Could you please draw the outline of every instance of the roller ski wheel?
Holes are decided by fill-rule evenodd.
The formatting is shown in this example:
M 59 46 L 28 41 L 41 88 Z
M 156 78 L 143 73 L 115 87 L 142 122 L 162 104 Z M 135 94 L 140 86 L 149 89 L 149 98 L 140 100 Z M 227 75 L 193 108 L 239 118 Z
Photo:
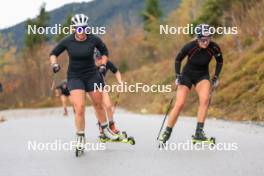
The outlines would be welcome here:
M 78 157 L 80 157 L 83 153 L 84 155 L 84 149 L 86 148 L 84 148 L 86 143 L 85 136 L 84 134 L 78 134 L 77 132 L 77 141 L 75 149 L 75 156 Z
M 75 152 L 75 156 L 78 157 L 79 157 L 84 154 L 84 148 L 82 147 L 76 147 Z
M 135 145 L 135 141 L 133 137 L 128 137 L 127 139 L 129 144 L 134 145 Z
M 197 144 L 204 144 L 215 145 L 216 144 L 216 140 L 215 137 L 211 137 L 206 139 L 201 140 L 203 139 L 197 139 L 195 135 L 192 135 L 192 142 L 194 145 Z
M 166 148 L 167 144 L 168 144 L 168 140 L 166 140 L 162 139 L 164 140 L 160 139 L 159 140 L 158 148 L 161 149 Z
M 165 137 L 163 133 L 162 136 L 161 135 L 158 141 L 159 142 L 158 147 L 160 149 L 165 148 L 167 146 L 167 142 L 166 135 Z
M 124 138 L 127 138 L 128 136 L 126 132 L 124 131 L 122 131 L 122 136 L 124 136 Z
M 99 141 L 102 143 L 106 143 L 109 139 L 110 141 L 110 139 L 106 137 L 102 134 L 99 136 Z
M 167 140 L 166 142 L 159 141 L 158 149 L 159 147 L 159 149 L 163 149 L 166 148 L 167 144 Z
M 129 137 L 128 136 L 126 132 L 124 131 L 120 132 L 116 135 L 118 135 L 120 139 L 124 139 Z
M 99 137 L 99 141 L 103 143 L 123 143 L 133 145 L 135 145 L 135 139 L 133 137 L 121 138 L 116 139 L 118 140 L 113 140 L 108 138 L 104 135 L 100 135 Z

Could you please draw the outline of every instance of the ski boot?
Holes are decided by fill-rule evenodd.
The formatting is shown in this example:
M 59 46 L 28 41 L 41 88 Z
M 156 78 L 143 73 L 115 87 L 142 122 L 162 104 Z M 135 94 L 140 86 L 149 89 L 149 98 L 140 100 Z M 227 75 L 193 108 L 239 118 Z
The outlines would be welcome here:
M 209 137 L 211 138 L 206 137 L 205 133 L 204 133 L 203 129 L 200 129 L 196 131 L 195 135 L 192 135 L 192 142 L 193 144 L 202 143 L 204 144 L 215 145 L 216 141 L 214 137 Z
M 99 138 L 100 142 L 104 143 L 109 142 L 125 143 L 133 145 L 135 145 L 135 141 L 133 137 L 127 137 L 127 134 L 122 132 L 122 134 L 115 134 L 109 127 L 99 127 L 99 129 L 101 128 L 102 130 L 102 134 L 101 132 Z M 108 137 L 111 136 L 113 137 Z
M 75 152 L 76 157 L 77 157 L 81 156 L 84 152 L 85 142 L 86 144 L 85 138 L 85 134 L 83 133 L 77 133 L 77 138 Z
M 170 137 L 171 136 L 172 128 L 167 127 L 165 131 L 163 133 L 159 138 L 159 148 L 163 148 L 167 145 L 166 144 Z
M 119 140 L 119 136 L 113 132 L 111 130 L 108 125 L 103 125 L 105 126 L 101 126 L 102 130 L 102 135 L 101 136 L 105 138 L 107 138 L 114 141 L 117 140 Z
M 126 132 L 125 131 L 119 132 L 121 131 L 117 128 L 116 127 L 115 122 L 114 121 L 110 121 L 109 123 L 109 127 L 111 130 L 113 132 L 118 135 L 120 139 L 124 139 L 128 137 Z
M 113 122 L 109 122 L 109 128 L 113 134 L 115 134 L 119 135 L 120 131 L 115 127 L 115 123 Z M 99 128 L 99 130 L 100 136 L 104 134 L 103 129 L 99 121 L 97 124 Z

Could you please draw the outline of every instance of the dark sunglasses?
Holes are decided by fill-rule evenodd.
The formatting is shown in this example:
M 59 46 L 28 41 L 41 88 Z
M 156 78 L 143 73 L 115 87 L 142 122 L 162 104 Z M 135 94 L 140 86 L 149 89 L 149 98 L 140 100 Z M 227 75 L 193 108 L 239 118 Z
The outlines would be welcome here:
M 209 43 L 211 39 L 212 38 L 201 38 L 197 40 L 200 42 L 203 43 Z
M 96 57 L 96 60 L 101 60 L 102 58 L 103 57 L 100 56 Z
M 81 32 L 85 32 L 87 27 L 88 26 L 83 26 L 79 27 L 75 27 L 76 32 L 81 33 Z

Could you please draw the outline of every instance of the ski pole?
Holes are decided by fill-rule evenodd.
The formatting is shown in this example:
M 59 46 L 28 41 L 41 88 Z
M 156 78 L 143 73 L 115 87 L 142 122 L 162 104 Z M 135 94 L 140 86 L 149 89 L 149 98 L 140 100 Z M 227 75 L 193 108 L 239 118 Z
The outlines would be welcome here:
M 120 93 L 117 94 L 117 99 L 114 104 L 113 109 L 112 107 L 113 112 L 113 114 L 115 110 L 118 103 L 118 98 L 119 100 Z M 106 81 L 104 76 L 101 72 L 100 74 L 101 76 L 105 85 L 106 85 Z
M 114 112 L 118 104 L 119 96 L 120 96 L 120 92 L 118 92 L 116 100 L 113 107 L 113 112 Z
M 211 101 L 213 94 L 215 91 L 216 87 L 214 86 L 213 86 L 210 93 L 209 98 L 208 109 L 211 104 Z
M 208 107 L 208 110 L 211 104 L 211 100 L 216 88 L 215 86 L 212 86 L 212 88 L 209 95 L 209 101 L 207 109 Z M 208 113 L 207 111 L 207 115 L 208 117 Z
M 54 72 L 52 78 L 52 83 L 51 90 L 53 91 L 54 90 L 56 85 L 55 86 L 56 83 L 56 79 L 55 81 L 56 77 L 56 74 Z
M 53 72 L 52 78 L 52 82 L 50 96 L 54 95 L 53 94 L 53 92 L 56 88 L 57 75 L 54 73 Z
M 174 100 L 174 96 L 173 96 L 170 101 L 169 105 L 167 109 L 167 112 L 166 113 L 163 121 L 160 129 L 158 134 L 157 139 L 158 140 L 161 132 L 163 128 L 165 122 L 170 109 L 173 101 Z

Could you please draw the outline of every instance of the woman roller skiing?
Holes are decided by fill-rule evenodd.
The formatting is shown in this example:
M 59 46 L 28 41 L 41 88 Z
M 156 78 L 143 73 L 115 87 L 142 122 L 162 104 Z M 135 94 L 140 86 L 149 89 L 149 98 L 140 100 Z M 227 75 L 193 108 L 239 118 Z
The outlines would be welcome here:
M 119 134 L 120 131 L 119 130 L 116 126 L 114 120 L 114 108 L 115 108 L 112 103 L 109 95 L 108 92 L 104 91 L 103 94 L 103 102 L 104 106 L 108 119 L 110 128 L 114 133 Z M 114 75 L 115 75 L 116 79 L 119 84 L 123 84 L 121 74 L 118 69 L 112 62 L 108 60 L 106 64 L 106 70 L 101 74 L 105 80 L 106 75 L 109 69 Z M 99 67 L 102 63 L 103 60 L 102 59 L 100 52 L 97 50 L 95 50 L 95 56 L 96 64 L 99 70 Z M 102 134 L 102 129 L 99 121 L 98 125 L 99 123 L 100 134 Z
M 104 90 L 103 93 L 103 105 L 107 115 L 110 130 L 119 136 L 119 140 L 115 141 L 114 141 L 107 139 L 103 133 L 103 130 L 101 125 L 98 121 L 100 135 L 99 137 L 101 142 L 116 142 L 127 143 L 133 145 L 135 145 L 135 141 L 133 137 L 131 136 L 128 137 L 126 132 L 124 131 L 120 132 L 120 131 L 116 126 L 116 124 L 114 120 L 114 109 L 116 105 L 117 104 L 113 105 L 110 97 L 107 91 Z M 101 75 L 104 81 L 107 73 L 109 69 L 115 76 L 117 81 L 121 86 L 123 84 L 122 77 L 120 72 L 116 66 L 110 61 L 108 60 L 106 64 L 106 68 L 102 73 L 101 71 Z M 97 67 L 99 70 L 99 67 L 102 63 L 103 62 L 102 57 L 99 51 L 96 49 L 94 53 L 94 57 L 96 62 Z
M 160 142 L 164 144 L 168 141 L 171 135 L 174 126 L 185 103 L 187 96 L 191 90 L 192 86 L 194 86 L 199 98 L 199 105 L 197 117 L 197 125 L 193 139 L 197 141 L 208 141 L 203 129 L 204 129 L 204 125 L 207 114 L 211 90 L 218 85 L 218 81 L 219 77 L 222 67 L 223 63 L 223 59 L 222 54 L 220 48 L 216 43 L 211 40 L 210 26 L 206 24 L 201 24 L 197 26 L 197 38 L 194 40 L 186 44 L 181 50 L 176 57 L 175 67 L 176 75 L 176 81 L 175 81 L 177 88 L 176 98 L 176 102 L 168 117 L 167 126 L 164 132 L 159 138 Z M 214 75 L 210 84 L 209 68 L 209 64 L 213 56 L 217 62 Z M 181 61 L 187 56 L 188 58 L 187 62 L 181 73 Z
M 75 122 L 77 138 L 77 148 L 83 149 L 80 146 L 85 143 L 85 106 L 86 92 L 88 93 L 93 103 L 97 116 L 98 120 L 102 126 L 102 130 L 105 136 L 113 140 L 117 140 L 118 136 L 110 130 L 109 126 L 103 106 L 103 98 L 102 100 L 103 93 L 95 89 L 96 85 L 105 84 L 99 72 L 104 72 L 106 68 L 106 64 L 108 57 L 108 51 L 104 43 L 96 36 L 92 34 L 86 34 L 86 29 L 88 25 L 88 17 L 83 14 L 75 14 L 71 19 L 72 24 L 75 28 L 76 32 L 67 36 L 59 42 L 57 46 L 51 51 L 50 56 L 50 60 L 53 72 L 55 73 L 59 72 L 60 68 L 59 64 L 57 62 L 57 58 L 62 52 L 66 50 L 69 56 L 69 64 L 67 74 L 68 89 L 69 89 L 71 96 L 71 100 L 75 110 Z M 102 55 L 102 63 L 99 67 L 99 71 L 97 70 L 93 56 L 95 48 L 99 50 Z

